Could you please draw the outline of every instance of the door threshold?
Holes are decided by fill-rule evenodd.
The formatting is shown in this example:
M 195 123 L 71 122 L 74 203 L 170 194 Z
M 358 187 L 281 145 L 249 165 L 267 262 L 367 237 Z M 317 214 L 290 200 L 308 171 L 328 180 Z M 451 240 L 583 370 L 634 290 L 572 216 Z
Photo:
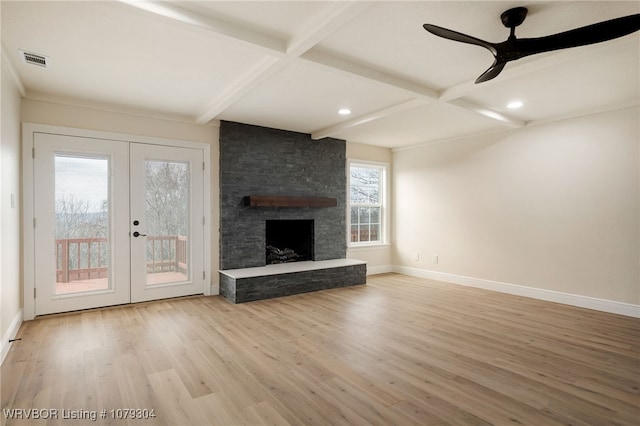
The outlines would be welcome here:
M 63 316 L 80 314 L 85 313 L 108 310 L 116 308 L 131 307 L 141 306 L 160 302 L 193 298 L 203 297 L 205 293 L 193 294 L 195 295 L 178 296 L 169 298 L 159 299 L 149 301 L 133 302 L 92 308 L 75 310 L 48 314 L 36 315 L 34 319 L 42 319 L 59 317 Z

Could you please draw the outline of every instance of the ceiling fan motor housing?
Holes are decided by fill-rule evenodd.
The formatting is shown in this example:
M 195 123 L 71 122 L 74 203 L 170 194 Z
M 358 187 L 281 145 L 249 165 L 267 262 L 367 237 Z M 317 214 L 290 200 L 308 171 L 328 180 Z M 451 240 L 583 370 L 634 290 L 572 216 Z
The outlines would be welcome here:
M 508 28 L 513 28 L 518 26 L 522 24 L 526 17 L 528 12 L 528 9 L 524 7 L 518 7 L 507 10 L 501 14 L 501 20 L 504 26 Z

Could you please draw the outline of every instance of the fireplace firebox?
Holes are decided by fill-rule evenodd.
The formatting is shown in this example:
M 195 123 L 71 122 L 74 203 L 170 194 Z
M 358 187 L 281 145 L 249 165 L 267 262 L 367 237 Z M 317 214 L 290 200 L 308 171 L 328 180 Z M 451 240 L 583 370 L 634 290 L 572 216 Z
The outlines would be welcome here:
M 266 265 L 273 264 L 303 261 L 314 260 L 314 220 L 266 220 Z

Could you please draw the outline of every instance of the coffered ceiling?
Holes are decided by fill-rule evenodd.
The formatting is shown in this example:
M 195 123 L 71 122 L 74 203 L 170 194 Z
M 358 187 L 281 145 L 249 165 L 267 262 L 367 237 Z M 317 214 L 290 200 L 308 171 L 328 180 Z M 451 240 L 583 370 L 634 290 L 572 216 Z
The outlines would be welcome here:
M 640 12 L 640 2 L 496 1 L 370 1 L 192 1 L 143 2 L 133 1 L 2 1 L 2 57 L 12 63 L 27 98 L 42 99 L 204 124 L 218 120 L 228 120 L 313 134 L 314 138 L 332 137 L 392 148 L 437 141 L 640 104 L 640 32 L 599 44 L 536 55 L 510 63 L 496 79 L 476 85 L 472 82 L 493 63 L 492 55 L 482 48 L 438 38 L 421 28 L 427 22 L 495 42 L 506 40 L 509 32 L 500 22 L 500 14 L 510 7 L 525 6 L 530 10 L 526 20 L 516 31 L 517 37 L 537 37 Z M 48 57 L 47 68 L 24 63 L 20 49 Z M 525 104 L 515 111 L 505 107 L 513 99 Z M 338 115 L 339 108 L 351 109 L 351 115 Z

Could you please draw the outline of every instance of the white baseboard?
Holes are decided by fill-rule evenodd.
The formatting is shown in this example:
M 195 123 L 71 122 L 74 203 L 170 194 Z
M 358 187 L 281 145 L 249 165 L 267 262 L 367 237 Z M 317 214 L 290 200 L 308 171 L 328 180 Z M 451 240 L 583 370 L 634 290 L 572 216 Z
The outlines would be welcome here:
M 573 294 L 494 281 L 446 273 L 401 266 L 392 266 L 393 272 L 423 278 L 490 290 L 515 295 L 521 296 L 595 310 L 638 318 L 640 318 L 640 305 L 637 305 Z
M 394 267 L 391 265 L 387 265 L 377 266 L 371 267 L 367 265 L 367 275 L 372 275 L 388 273 L 394 272 Z
M 0 365 L 2 365 L 9 351 L 11 344 L 9 340 L 15 337 L 22 323 L 23 314 L 23 310 L 21 308 L 16 314 L 13 319 L 9 327 L 2 337 L 2 339 L 0 342 Z

